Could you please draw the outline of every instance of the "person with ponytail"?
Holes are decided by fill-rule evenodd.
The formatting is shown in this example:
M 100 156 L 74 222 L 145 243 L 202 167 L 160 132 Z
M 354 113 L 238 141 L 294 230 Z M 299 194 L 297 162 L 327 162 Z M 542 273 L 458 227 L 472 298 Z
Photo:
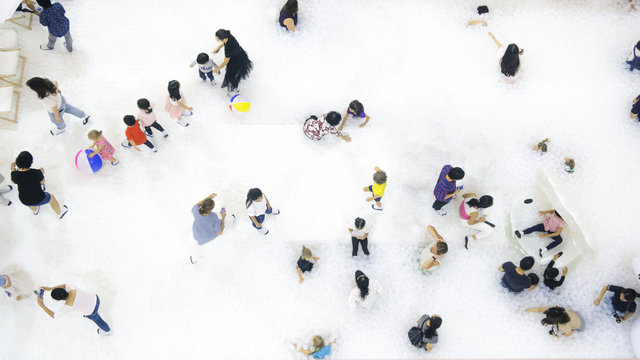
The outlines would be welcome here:
M 366 221 L 362 218 L 359 217 L 355 219 L 354 225 L 355 229 L 348 228 L 352 241 L 352 257 L 358 256 L 358 248 L 360 244 L 363 251 L 366 256 L 369 256 L 368 243 L 368 238 L 369 230 L 365 229 Z
M 263 224 L 265 220 L 266 214 L 273 215 L 280 215 L 280 210 L 272 208 L 272 207 L 269 201 L 259 188 L 253 188 L 248 191 L 246 203 L 247 213 L 252 222 L 252 226 L 258 230 L 262 235 L 267 235 L 269 231 Z
M 190 126 L 188 122 L 182 118 L 184 117 L 193 115 L 193 108 L 188 106 L 185 98 L 183 94 L 180 89 L 180 83 L 176 80 L 171 80 L 168 84 L 168 95 L 166 99 L 165 106 L 165 110 L 169 113 L 171 120 L 176 120 L 178 124 L 184 127 Z
M 304 279 L 301 274 L 305 272 L 310 272 L 313 268 L 314 263 L 319 260 L 319 257 L 314 257 L 311 251 L 303 245 L 302 252 L 300 257 L 297 262 L 297 272 L 299 279 L 299 283 L 303 283 Z
M 339 130 L 343 130 L 343 129 L 348 117 L 350 117 L 353 119 L 359 119 L 357 120 L 366 119 L 363 123 L 358 126 L 363 127 L 369 122 L 370 116 L 365 113 L 363 105 L 357 100 L 353 100 L 349 105 L 345 115 L 338 129 Z
M 550 335 L 557 337 L 561 336 L 566 337 L 573 335 L 574 331 L 580 331 L 584 329 L 584 320 L 577 313 L 558 306 L 546 307 L 530 308 L 525 310 L 527 312 L 535 312 L 544 314 L 545 318 L 540 321 L 543 326 L 551 326 Z
M 618 324 L 630 318 L 635 312 L 637 308 L 635 301 L 639 294 L 632 288 L 625 288 L 613 285 L 608 285 L 603 287 L 599 296 L 594 302 L 594 305 L 599 306 L 600 302 L 607 291 L 614 293 L 611 299 L 611 305 L 613 312 L 612 314 Z
M 459 214 L 461 223 L 467 227 L 478 231 L 475 234 L 469 235 L 464 238 L 465 249 L 468 249 L 468 242 L 470 237 L 474 240 L 486 238 L 492 234 L 495 226 L 493 224 L 486 222 L 486 215 L 483 211 L 493 205 L 493 198 L 487 194 L 478 199 L 474 193 L 468 193 L 463 195 L 463 200 L 459 207 Z
M 408 333 L 411 343 L 416 347 L 423 348 L 427 351 L 431 351 L 433 347 L 438 341 L 438 334 L 437 329 L 442 325 L 442 318 L 438 315 L 430 315 L 423 314 L 417 322 L 418 325 L 411 328 Z
M 543 222 L 528 228 L 522 231 L 518 230 L 514 231 L 515 236 L 520 239 L 523 235 L 527 235 L 533 232 L 541 232 L 538 238 L 545 239 L 550 237 L 553 241 L 544 248 L 540 248 L 538 253 L 540 257 L 544 256 L 551 250 L 561 244 L 563 240 L 561 236 L 562 231 L 566 227 L 566 223 L 560 214 L 556 210 L 553 209 L 539 212 L 539 214 L 543 216 L 544 218 Z
M 160 131 L 164 138 L 167 138 L 169 134 L 163 128 L 158 122 L 154 110 L 155 104 L 150 102 L 147 98 L 142 98 L 137 101 L 137 105 L 140 110 L 138 115 L 138 119 L 143 127 L 145 128 L 145 132 L 146 136 L 153 137 L 152 127 Z
M 227 215 L 225 207 L 217 208 L 214 199 L 218 194 L 212 193 L 192 207 L 192 214 L 194 218 L 192 227 L 193 237 L 197 242 L 198 246 L 194 250 L 190 258 L 192 264 L 196 263 L 199 257 L 199 247 L 208 243 L 221 235 L 225 229 L 225 220 Z M 231 214 L 232 222 L 235 222 L 235 215 Z
M 82 125 L 86 125 L 90 117 L 90 115 L 72 105 L 67 103 L 66 99 L 60 92 L 57 81 L 52 81 L 46 78 L 34 77 L 26 81 L 26 85 L 35 92 L 47 111 L 51 122 L 56 125 L 56 129 L 50 131 L 50 135 L 59 135 L 65 131 L 66 125 L 63 116 L 66 112 L 82 120 Z
M 488 32 L 498 48 L 497 56 L 499 61 L 501 72 L 507 82 L 512 83 L 516 81 L 519 77 L 521 64 L 520 57 L 523 53 L 523 50 L 513 43 L 509 44 L 506 48 L 499 42 L 491 32 Z
M 225 58 L 223 62 L 213 70 L 216 74 L 220 74 L 220 70 L 226 67 L 225 77 L 221 87 L 227 89 L 227 95 L 230 96 L 232 92 L 239 93 L 239 85 L 240 81 L 247 78 L 253 66 L 252 62 L 249 59 L 247 54 L 229 30 L 219 29 L 215 34 L 216 40 L 221 43 L 213 52 L 216 55 L 223 46 L 225 49 Z
M 428 273 L 440 267 L 441 263 L 441 259 L 448 251 L 448 246 L 443 238 L 432 225 L 428 225 L 427 229 L 433 240 L 429 241 L 421 253 L 420 264 L 423 273 Z
M 287 1 L 280 11 L 279 19 L 279 23 L 281 27 L 285 28 L 291 32 L 295 32 L 295 27 L 297 24 L 298 19 L 297 15 L 298 9 L 298 0 L 287 0 Z
M 355 281 L 357 286 L 350 293 L 348 299 L 348 305 L 352 311 L 359 307 L 370 310 L 375 300 L 382 290 L 382 288 L 379 282 L 375 280 L 370 280 L 362 271 L 358 270 L 355 273 Z

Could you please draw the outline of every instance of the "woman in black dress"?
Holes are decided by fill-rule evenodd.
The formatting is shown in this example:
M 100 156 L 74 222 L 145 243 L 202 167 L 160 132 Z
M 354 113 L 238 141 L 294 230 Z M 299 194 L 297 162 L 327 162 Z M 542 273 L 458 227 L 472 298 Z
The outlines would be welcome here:
M 229 30 L 219 29 L 215 34 L 217 42 L 218 41 L 222 43 L 212 52 L 215 54 L 224 46 L 225 50 L 225 59 L 220 65 L 213 70 L 216 74 L 220 74 L 220 70 L 226 66 L 227 67 L 225 77 L 221 87 L 223 88 L 227 87 L 227 95 L 234 91 L 237 93 L 240 92 L 238 88 L 240 80 L 247 78 L 253 66 L 246 53 Z

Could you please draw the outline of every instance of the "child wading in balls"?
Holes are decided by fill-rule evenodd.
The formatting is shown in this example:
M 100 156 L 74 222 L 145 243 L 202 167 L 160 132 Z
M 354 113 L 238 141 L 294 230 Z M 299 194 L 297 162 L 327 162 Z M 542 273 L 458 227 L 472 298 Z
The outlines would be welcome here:
M 363 191 L 372 193 L 372 196 L 367 198 L 366 201 L 374 200 L 376 204 L 372 204 L 372 209 L 382 211 L 383 209 L 381 204 L 381 200 L 384 194 L 387 184 L 387 177 L 386 173 L 376 166 L 375 168 L 375 172 L 373 176 L 374 184 L 367 187 L 363 188 Z
M 208 77 L 212 85 L 215 86 L 216 82 L 213 75 L 213 69 L 217 68 L 217 64 L 211 60 L 207 53 L 199 53 L 195 61 L 190 64 L 190 68 L 193 68 L 197 63 L 199 66 L 199 75 L 202 80 L 202 82 L 206 82 L 207 78 Z
M 173 80 L 168 83 L 168 94 L 165 105 L 165 109 L 169 114 L 171 119 L 176 120 L 178 124 L 184 127 L 188 126 L 189 122 L 182 118 L 184 117 L 193 115 L 193 108 L 188 106 L 185 99 L 184 95 L 180 89 L 180 84 L 177 80 Z
M 88 156 L 92 159 L 97 153 L 102 160 L 106 160 L 110 161 L 112 165 L 116 165 L 120 162 L 114 157 L 115 149 L 107 140 L 102 134 L 102 131 L 95 130 L 91 130 L 88 134 L 88 138 L 93 141 L 92 145 L 88 148 L 92 150 L 96 148 L 93 153 Z
M 150 102 L 147 98 L 142 98 L 137 101 L 137 105 L 140 111 L 138 115 L 138 119 L 142 125 L 145 129 L 145 134 L 149 137 L 153 137 L 152 127 L 153 128 L 160 131 L 164 138 L 167 138 L 169 135 L 164 129 L 158 122 L 154 110 L 155 104 Z
M 127 141 L 122 142 L 122 146 L 126 148 L 133 147 L 136 151 L 141 151 L 137 146 L 144 144 L 155 153 L 157 150 L 154 145 L 150 142 L 140 128 L 139 121 L 137 121 L 133 115 L 126 115 L 123 119 L 124 123 L 128 126 L 125 132 Z

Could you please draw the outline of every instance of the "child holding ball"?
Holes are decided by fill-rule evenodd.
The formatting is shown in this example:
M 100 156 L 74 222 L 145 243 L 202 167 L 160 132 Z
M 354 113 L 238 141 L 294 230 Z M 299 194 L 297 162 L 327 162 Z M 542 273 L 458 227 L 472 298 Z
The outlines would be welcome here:
M 366 201 L 374 200 L 376 204 L 372 204 L 372 208 L 379 211 L 383 210 L 381 203 L 381 200 L 384 194 L 387 184 L 387 177 L 386 173 L 376 166 L 374 169 L 376 171 L 373 176 L 374 183 L 367 187 L 363 188 L 363 191 L 372 193 L 372 196 L 367 198 Z
M 202 82 L 206 82 L 208 76 L 212 86 L 216 86 L 216 82 L 213 75 L 213 68 L 217 68 L 217 64 L 211 60 L 207 53 L 199 53 L 195 61 L 190 64 L 190 68 L 193 68 L 196 64 L 199 64 L 199 75 L 202 80 Z
M 102 160 L 109 160 L 112 165 L 116 165 L 120 162 L 113 156 L 115 152 L 115 148 L 102 136 L 102 131 L 95 130 L 91 130 L 88 134 L 88 138 L 93 141 L 92 145 L 88 148 L 92 150 L 96 148 L 93 153 L 88 156 L 92 159 L 97 153 Z
M 183 94 L 180 90 L 180 84 L 177 80 L 173 80 L 168 83 L 168 94 L 165 105 L 165 109 L 169 114 L 171 119 L 176 120 L 178 124 L 184 127 L 188 126 L 190 124 L 182 118 L 185 116 L 189 116 L 193 115 L 192 107 L 187 106 L 185 98 Z

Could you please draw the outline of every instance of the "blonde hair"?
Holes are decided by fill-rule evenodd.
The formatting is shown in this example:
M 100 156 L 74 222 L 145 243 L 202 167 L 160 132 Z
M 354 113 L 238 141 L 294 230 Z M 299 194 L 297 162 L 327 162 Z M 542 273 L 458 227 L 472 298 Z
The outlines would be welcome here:
M 373 178 L 374 182 L 378 184 L 382 184 L 386 183 L 387 179 L 387 176 L 385 172 L 381 170 L 380 171 L 376 171 L 376 173 L 374 173 Z
M 320 348 L 324 347 L 324 340 L 321 336 L 317 335 L 313 337 L 313 344 L 316 349 L 317 350 L 322 349 Z
M 301 257 L 305 260 L 309 260 L 312 258 L 312 254 L 311 250 L 307 248 L 306 248 L 303 244 L 302 253 Z
M 98 140 L 102 134 L 102 131 L 95 130 L 91 130 L 88 134 L 88 138 L 91 140 Z

